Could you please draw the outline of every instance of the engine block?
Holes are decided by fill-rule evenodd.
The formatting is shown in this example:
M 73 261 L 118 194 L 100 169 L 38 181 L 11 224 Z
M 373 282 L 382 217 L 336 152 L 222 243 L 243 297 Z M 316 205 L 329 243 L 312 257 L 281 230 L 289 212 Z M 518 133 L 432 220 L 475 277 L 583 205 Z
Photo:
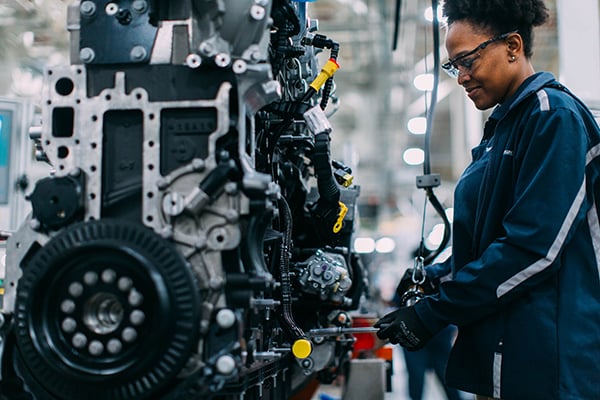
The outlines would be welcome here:
M 339 46 L 335 41 L 316 33 L 316 22 L 308 18 L 306 3 L 283 0 L 122 0 L 118 1 L 86 0 L 69 5 L 68 24 L 71 40 L 71 65 L 45 69 L 41 128 L 31 129 L 40 160 L 52 164 L 53 174 L 38 181 L 28 197 L 33 212 L 7 240 L 5 291 L 1 324 L 2 376 L 0 392 L 7 397 L 44 400 L 241 399 L 282 399 L 291 397 L 313 379 L 330 382 L 342 372 L 354 344 L 353 336 L 313 337 L 310 329 L 351 326 L 350 311 L 357 309 L 366 284 L 366 272 L 352 246 L 359 187 L 352 183 L 351 168 L 331 158 L 328 103 L 336 98 L 333 78 Z M 329 50 L 330 60 L 321 68 L 316 55 Z

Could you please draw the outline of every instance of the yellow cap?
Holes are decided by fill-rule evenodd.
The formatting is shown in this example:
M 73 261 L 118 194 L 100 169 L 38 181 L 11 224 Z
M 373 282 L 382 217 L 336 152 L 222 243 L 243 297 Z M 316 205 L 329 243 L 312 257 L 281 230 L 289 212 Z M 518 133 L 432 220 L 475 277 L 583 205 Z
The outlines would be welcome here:
M 301 359 L 305 359 L 311 354 L 312 350 L 312 344 L 309 340 L 305 339 L 298 339 L 293 343 L 292 348 L 292 352 L 295 357 Z
M 322 68 L 320 72 L 317 76 L 309 86 L 313 88 L 317 93 L 328 79 L 332 77 L 339 68 L 339 66 L 335 60 L 329 59 Z

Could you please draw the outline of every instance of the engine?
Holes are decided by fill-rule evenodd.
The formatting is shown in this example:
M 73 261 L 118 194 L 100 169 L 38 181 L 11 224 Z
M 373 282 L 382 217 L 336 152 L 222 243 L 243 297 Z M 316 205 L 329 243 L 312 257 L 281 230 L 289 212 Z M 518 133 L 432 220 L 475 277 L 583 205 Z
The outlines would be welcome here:
M 39 400 L 248 399 L 288 399 L 314 379 L 330 384 L 344 369 L 355 343 L 352 335 L 314 336 L 318 329 L 349 327 L 365 289 L 366 273 L 357 255 L 351 251 L 359 189 L 352 181 L 352 169 L 331 157 L 332 129 L 328 119 L 336 100 L 334 80 L 339 44 L 317 32 L 317 22 L 308 18 L 306 3 L 287 0 L 87 0 L 70 4 L 67 23 L 71 41 L 71 64 L 45 69 L 41 127 L 30 129 L 39 160 L 52 164 L 53 174 L 38 181 L 28 197 L 32 210 L 26 221 L 7 238 L 5 290 L 1 317 L 2 353 L 0 392 L 9 399 L 30 398 Z M 319 66 L 318 55 L 328 53 L 329 61 Z

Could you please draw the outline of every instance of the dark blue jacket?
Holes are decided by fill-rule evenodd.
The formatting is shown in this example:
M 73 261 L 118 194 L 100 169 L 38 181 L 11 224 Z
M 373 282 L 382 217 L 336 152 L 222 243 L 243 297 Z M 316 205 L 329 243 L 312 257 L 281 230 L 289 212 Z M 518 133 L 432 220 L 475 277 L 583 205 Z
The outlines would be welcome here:
M 465 171 L 456 186 L 453 231 L 453 256 L 445 263 L 428 267 L 428 276 L 436 278 L 451 270 L 452 279 L 440 283 L 440 293 L 416 304 L 416 311 L 427 327 L 434 332 L 451 323 L 459 326 L 459 333 L 447 367 L 447 384 L 469 392 L 509 400 L 600 400 L 600 184 L 600 131 L 589 110 L 563 87 L 548 73 L 538 73 L 525 82 L 514 96 L 495 109 L 486 124 L 482 144 L 473 150 L 473 162 Z

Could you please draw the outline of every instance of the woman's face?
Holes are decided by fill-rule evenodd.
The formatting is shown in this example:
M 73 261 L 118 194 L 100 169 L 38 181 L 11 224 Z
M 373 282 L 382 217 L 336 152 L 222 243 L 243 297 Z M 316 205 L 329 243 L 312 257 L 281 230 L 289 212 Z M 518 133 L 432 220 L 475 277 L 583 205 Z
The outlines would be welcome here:
M 503 102 L 509 96 L 514 93 L 522 81 L 516 61 L 511 58 L 515 53 L 510 47 L 506 38 L 489 43 L 484 49 L 478 49 L 475 53 L 457 61 L 459 73 L 457 80 L 459 84 L 465 88 L 468 96 L 479 110 L 485 110 Z M 466 21 L 457 21 L 449 26 L 445 43 L 449 58 L 453 60 L 472 51 L 485 42 L 491 39 L 495 36 Z M 520 57 L 524 58 L 521 52 Z

